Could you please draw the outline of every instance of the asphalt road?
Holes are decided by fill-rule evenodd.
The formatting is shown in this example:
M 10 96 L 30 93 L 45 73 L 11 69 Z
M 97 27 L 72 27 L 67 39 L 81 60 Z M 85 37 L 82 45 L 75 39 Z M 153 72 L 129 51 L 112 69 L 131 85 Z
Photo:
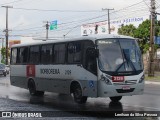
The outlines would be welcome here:
M 72 97 L 67 95 L 58 94 L 46 92 L 44 96 L 45 97 L 31 97 L 29 94 L 28 90 L 16 87 L 10 85 L 10 80 L 9 75 L 6 77 L 0 76 L 0 111 L 48 111 L 48 116 L 52 115 L 54 111 L 55 118 L 56 117 L 71 117 L 75 119 L 81 118 L 86 119 L 96 119 L 100 117 L 100 116 L 108 113 L 111 111 L 124 111 L 122 112 L 129 111 L 133 112 L 140 111 L 160 111 L 160 103 L 159 105 L 160 97 L 160 85 L 152 84 L 146 84 L 145 86 L 145 90 L 143 95 L 127 96 L 122 98 L 120 102 L 116 104 L 111 102 L 109 98 L 90 98 L 88 99 L 86 104 L 82 105 L 79 105 L 74 102 Z M 132 117 L 130 118 L 124 118 L 127 119 L 133 119 Z M 157 119 L 159 118 L 155 117 L 153 118 L 159 120 Z M 140 117 L 136 117 L 137 120 Z M 47 119 L 51 119 L 50 117 Z

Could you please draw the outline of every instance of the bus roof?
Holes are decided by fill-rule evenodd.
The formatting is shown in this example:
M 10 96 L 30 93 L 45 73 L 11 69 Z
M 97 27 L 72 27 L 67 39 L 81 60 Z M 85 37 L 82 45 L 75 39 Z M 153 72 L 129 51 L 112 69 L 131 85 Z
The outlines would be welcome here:
M 37 41 L 32 43 L 19 44 L 13 45 L 12 48 L 16 47 L 27 46 L 35 45 L 44 44 L 57 43 L 71 41 L 87 40 L 93 40 L 91 41 L 96 42 L 94 41 L 98 39 L 113 38 L 122 38 L 135 39 L 133 37 L 121 35 L 107 34 L 103 35 L 92 35 L 82 36 L 78 38 L 64 39 L 49 39 L 45 41 L 43 40 L 38 41 L 34 40 Z

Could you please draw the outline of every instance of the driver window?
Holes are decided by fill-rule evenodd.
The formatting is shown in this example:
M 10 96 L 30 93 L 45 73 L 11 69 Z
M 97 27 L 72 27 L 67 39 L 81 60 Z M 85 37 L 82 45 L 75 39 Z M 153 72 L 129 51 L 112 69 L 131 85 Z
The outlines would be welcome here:
M 86 54 L 87 52 L 86 56 L 87 54 L 86 59 L 87 57 L 86 61 L 87 65 L 86 63 L 87 67 L 86 65 L 87 69 L 88 70 L 93 73 L 96 74 L 97 70 L 97 67 L 96 58 L 93 54 L 96 54 L 94 53 L 91 55 L 91 54 L 88 50 L 90 49 L 87 49 Z
M 96 75 L 97 75 L 97 66 L 96 57 L 94 57 L 90 55 L 87 54 L 88 47 L 89 48 L 94 48 L 94 45 L 92 41 L 85 41 L 83 46 L 84 54 L 83 54 L 85 59 L 83 59 L 83 64 L 85 68 L 86 69 Z

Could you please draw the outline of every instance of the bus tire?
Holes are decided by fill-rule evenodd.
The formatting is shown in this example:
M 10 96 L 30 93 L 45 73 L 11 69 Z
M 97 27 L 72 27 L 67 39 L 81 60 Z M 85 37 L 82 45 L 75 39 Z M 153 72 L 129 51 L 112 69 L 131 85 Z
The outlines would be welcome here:
M 2 74 L 6 77 L 6 73 Z
M 82 90 L 79 84 L 77 83 L 78 84 L 74 84 L 73 93 L 74 101 L 77 103 L 81 104 L 86 103 L 87 99 L 87 96 L 82 96 Z
M 36 91 L 36 96 L 44 96 L 44 91 Z
M 116 96 L 114 97 L 110 97 L 111 101 L 114 102 L 119 102 L 122 98 L 122 96 Z
M 29 80 L 28 84 L 29 92 L 31 96 L 43 96 L 44 95 L 44 91 L 37 91 L 36 89 L 35 82 L 33 80 Z

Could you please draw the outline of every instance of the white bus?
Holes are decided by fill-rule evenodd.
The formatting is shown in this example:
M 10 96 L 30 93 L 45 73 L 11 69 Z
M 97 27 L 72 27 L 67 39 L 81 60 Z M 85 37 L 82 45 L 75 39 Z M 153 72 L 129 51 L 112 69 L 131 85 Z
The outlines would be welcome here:
M 84 36 L 80 38 L 75 39 L 61 40 L 55 40 L 43 41 L 35 43 L 27 44 L 22 44 L 14 45 L 11 49 L 11 85 L 23 88 L 28 89 L 31 95 L 44 95 L 45 91 L 58 93 L 69 94 L 73 95 L 75 102 L 80 103 L 84 103 L 87 101 L 87 97 L 110 97 L 111 101 L 117 102 L 124 96 L 129 96 L 133 95 L 142 94 L 144 89 L 144 74 L 142 58 L 141 52 L 136 40 L 133 38 L 125 36 L 113 35 L 104 35 L 98 36 Z

